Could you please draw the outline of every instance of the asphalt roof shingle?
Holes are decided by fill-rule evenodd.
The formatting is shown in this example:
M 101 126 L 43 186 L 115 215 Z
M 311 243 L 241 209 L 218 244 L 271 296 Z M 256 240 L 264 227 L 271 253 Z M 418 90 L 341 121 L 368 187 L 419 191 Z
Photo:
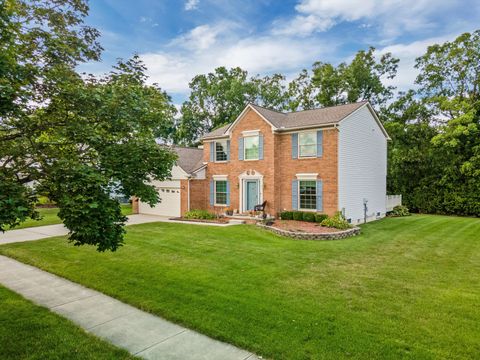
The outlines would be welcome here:
M 177 156 L 178 154 L 177 165 L 189 174 L 195 170 L 199 169 L 203 164 L 203 149 L 196 148 L 180 147 L 175 146 L 171 148 L 176 152 Z
M 250 104 L 252 107 L 279 130 L 285 130 L 297 128 L 327 125 L 337 123 L 356 110 L 365 105 L 368 101 L 362 101 L 362 102 L 340 105 L 330 107 L 286 113 L 271 110 L 254 104 Z M 202 137 L 205 139 L 219 137 L 225 134 L 231 124 L 229 124 L 213 131 Z

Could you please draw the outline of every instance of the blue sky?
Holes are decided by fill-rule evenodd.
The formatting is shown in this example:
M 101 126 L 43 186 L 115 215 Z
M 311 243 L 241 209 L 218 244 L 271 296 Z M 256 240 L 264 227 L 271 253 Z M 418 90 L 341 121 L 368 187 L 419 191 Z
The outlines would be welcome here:
M 349 60 L 358 50 L 374 46 L 380 54 L 390 52 L 401 60 L 397 78 L 389 82 L 401 89 L 410 87 L 416 75 L 414 68 L 414 59 L 424 53 L 428 45 L 454 39 L 458 34 L 480 28 L 480 1 L 440 0 L 242 0 L 90 0 L 90 14 L 86 22 L 102 32 L 101 42 L 105 50 L 100 63 L 83 64 L 80 70 L 96 74 L 108 71 L 118 58 L 127 58 L 137 52 L 146 63 L 151 82 L 156 82 L 173 97 L 174 103 L 179 104 L 188 97 L 188 83 L 194 75 L 209 72 L 218 66 L 240 66 L 253 75 L 260 74 L 283 73 L 290 79 L 303 68 L 309 69 L 314 61 L 321 61 L 337 63 Z

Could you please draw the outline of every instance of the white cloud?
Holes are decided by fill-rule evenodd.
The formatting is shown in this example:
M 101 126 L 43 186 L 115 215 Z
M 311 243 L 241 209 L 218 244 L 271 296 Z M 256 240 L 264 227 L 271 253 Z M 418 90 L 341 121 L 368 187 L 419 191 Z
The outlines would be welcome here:
M 272 33 L 279 35 L 293 35 L 306 36 L 318 31 L 325 31 L 334 25 L 334 20 L 331 18 L 323 18 L 313 15 L 308 15 L 306 16 L 300 15 L 295 17 L 291 20 L 285 24 L 280 24 L 277 20 L 276 24 L 279 26 L 274 27 Z
M 187 0 L 184 7 L 186 11 L 190 11 L 198 8 L 199 2 L 199 0 Z
M 337 23 L 364 20 L 378 24 L 385 38 L 393 38 L 401 33 L 415 31 L 433 27 L 433 21 L 430 16 L 438 11 L 456 7 L 461 0 L 334 0 L 301 0 L 296 6 L 297 15 L 287 20 L 275 22 L 273 31 L 278 34 L 284 34 L 304 36 L 317 32 L 326 31 Z
M 200 50 L 205 50 L 209 48 L 214 45 L 217 39 L 218 34 L 226 29 L 226 25 L 221 24 L 213 26 L 206 24 L 195 27 L 187 33 L 176 38 L 169 44 L 174 46 L 177 45 L 189 50 L 197 51 Z
M 169 47 L 161 51 L 139 54 L 147 67 L 151 82 L 157 82 L 165 91 L 173 93 L 188 93 L 188 84 L 195 75 L 208 73 L 220 66 L 224 66 L 228 68 L 238 66 L 248 71 L 252 75 L 278 72 L 285 73 L 298 71 L 304 67 L 310 67 L 313 62 L 329 52 L 333 52 L 335 48 L 318 41 L 304 39 L 300 41 L 285 37 L 274 36 L 256 37 L 248 37 L 240 40 L 233 39 L 231 35 L 222 36 L 214 42 L 210 42 L 208 47 L 196 47 L 194 52 L 189 50 L 190 43 L 184 39 L 188 34 L 173 41 Z

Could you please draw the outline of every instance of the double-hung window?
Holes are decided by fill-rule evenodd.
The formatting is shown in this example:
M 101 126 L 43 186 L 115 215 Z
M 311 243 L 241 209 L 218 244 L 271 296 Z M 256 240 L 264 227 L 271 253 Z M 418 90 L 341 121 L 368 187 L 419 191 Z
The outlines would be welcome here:
M 317 188 L 315 180 L 299 180 L 299 210 L 315 210 L 317 206 Z
M 228 159 L 228 154 L 227 156 L 228 151 L 227 146 L 227 140 L 222 140 L 220 141 L 215 141 L 215 161 L 218 162 L 227 161 Z
M 215 180 L 215 202 L 214 200 L 215 205 L 227 205 L 227 181 L 225 180 Z
M 258 160 L 259 158 L 259 137 L 257 134 L 256 136 L 252 136 L 244 137 L 244 159 L 247 160 Z
M 317 134 L 315 130 L 311 132 L 300 132 L 298 136 L 298 151 L 299 157 L 317 157 Z

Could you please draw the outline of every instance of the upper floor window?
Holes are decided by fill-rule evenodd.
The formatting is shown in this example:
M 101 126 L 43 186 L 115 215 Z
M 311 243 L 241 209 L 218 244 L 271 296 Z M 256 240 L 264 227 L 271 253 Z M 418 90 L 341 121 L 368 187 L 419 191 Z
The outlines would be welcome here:
M 252 136 L 244 137 L 244 159 L 247 160 L 258 160 L 259 158 L 259 137 L 257 134 L 256 136 Z
M 298 138 L 298 149 L 299 157 L 317 157 L 317 134 L 316 130 L 311 132 L 303 132 L 299 133 Z
M 219 141 L 215 141 L 215 160 L 216 162 L 227 161 L 228 157 L 227 140 L 223 140 Z

